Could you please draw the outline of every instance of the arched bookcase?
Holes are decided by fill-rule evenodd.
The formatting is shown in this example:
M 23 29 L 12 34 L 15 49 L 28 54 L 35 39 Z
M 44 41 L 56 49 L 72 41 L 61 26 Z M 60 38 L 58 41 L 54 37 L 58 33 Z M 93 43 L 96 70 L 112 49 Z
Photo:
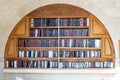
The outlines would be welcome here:
M 115 56 L 114 47 L 110 36 L 108 32 L 105 28 L 103 24 L 93 15 L 89 12 L 79 7 L 67 4 L 50 4 L 52 5 L 48 5 L 38 8 L 31 12 L 27 15 L 21 20 L 19 22 L 14 28 L 10 35 L 6 45 L 4 61 L 5 69 L 15 69 L 13 68 L 22 69 L 29 69 L 27 68 L 34 69 L 34 68 L 41 69 L 77 69 L 99 69 L 114 68 L 115 66 Z

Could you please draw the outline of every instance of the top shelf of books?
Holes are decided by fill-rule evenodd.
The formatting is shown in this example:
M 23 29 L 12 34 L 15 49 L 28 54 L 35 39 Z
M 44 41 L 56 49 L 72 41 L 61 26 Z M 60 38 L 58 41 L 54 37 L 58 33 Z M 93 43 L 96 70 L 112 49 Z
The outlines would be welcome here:
M 67 26 L 75 26 L 84 27 L 88 27 L 89 25 L 89 18 L 85 18 L 79 17 L 81 18 L 31 18 L 30 21 L 30 27 L 43 27 L 52 26 L 50 27 L 57 26 L 55 27 L 62 26 L 60 27 Z

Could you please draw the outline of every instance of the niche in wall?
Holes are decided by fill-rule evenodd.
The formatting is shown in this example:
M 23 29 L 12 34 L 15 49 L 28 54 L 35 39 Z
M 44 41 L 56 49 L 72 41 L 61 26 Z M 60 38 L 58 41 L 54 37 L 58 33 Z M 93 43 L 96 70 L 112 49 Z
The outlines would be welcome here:
M 14 28 L 10 35 L 6 45 L 5 53 L 4 58 L 5 68 L 7 68 L 12 69 L 10 68 L 26 69 L 30 68 L 32 69 L 36 68 L 43 69 L 52 69 L 50 68 L 57 69 L 79 69 L 83 68 L 88 69 L 94 69 L 99 68 L 97 69 L 110 68 L 114 68 L 115 66 L 115 56 L 114 47 L 110 36 L 104 25 L 93 15 L 89 12 L 79 7 L 67 4 L 53 4 L 49 5 L 43 6 L 34 10 L 21 19 L 18 23 Z

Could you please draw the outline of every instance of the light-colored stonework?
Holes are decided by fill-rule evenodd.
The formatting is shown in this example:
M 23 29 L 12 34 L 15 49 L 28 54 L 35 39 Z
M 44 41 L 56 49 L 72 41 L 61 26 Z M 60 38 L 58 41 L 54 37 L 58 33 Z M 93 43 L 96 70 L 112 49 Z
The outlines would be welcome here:
M 93 74 L 12 74 L 2 73 L 3 69 L 1 65 L 2 64 L 3 66 L 4 51 L 7 40 L 9 36 L 9 35 L 14 27 L 20 20 L 23 17 L 30 12 L 39 7 L 42 6 L 50 4 L 54 4 L 58 3 L 69 4 L 77 6 L 82 8 L 90 12 L 94 15 L 104 24 L 110 35 L 113 41 L 114 47 L 115 47 L 116 57 L 116 68 L 119 69 L 119 56 L 118 41 L 120 38 L 120 0 L 0 0 L 0 57 L 2 57 L 2 59 L 0 59 L 0 80 L 15 80 L 17 76 L 23 79 L 24 80 L 61 80 L 67 80 L 65 79 L 72 80 L 80 80 L 78 79 L 85 80 L 90 80 L 88 79 L 95 80 L 100 80 L 103 78 L 107 79 L 110 78 L 111 80 L 117 76 L 114 76 L 120 74 L 120 70 L 119 72 L 118 70 L 116 74 L 99 74 L 101 75 Z

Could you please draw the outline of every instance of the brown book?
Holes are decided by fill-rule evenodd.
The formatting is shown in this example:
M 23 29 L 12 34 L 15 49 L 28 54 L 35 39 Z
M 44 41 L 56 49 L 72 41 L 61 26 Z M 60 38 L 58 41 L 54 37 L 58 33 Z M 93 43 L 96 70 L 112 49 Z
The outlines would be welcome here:
M 25 47 L 25 43 L 24 39 L 19 39 L 18 42 L 18 47 Z
M 35 39 L 31 39 L 30 42 L 30 47 L 39 47 L 40 46 L 39 41 L 41 40 Z

